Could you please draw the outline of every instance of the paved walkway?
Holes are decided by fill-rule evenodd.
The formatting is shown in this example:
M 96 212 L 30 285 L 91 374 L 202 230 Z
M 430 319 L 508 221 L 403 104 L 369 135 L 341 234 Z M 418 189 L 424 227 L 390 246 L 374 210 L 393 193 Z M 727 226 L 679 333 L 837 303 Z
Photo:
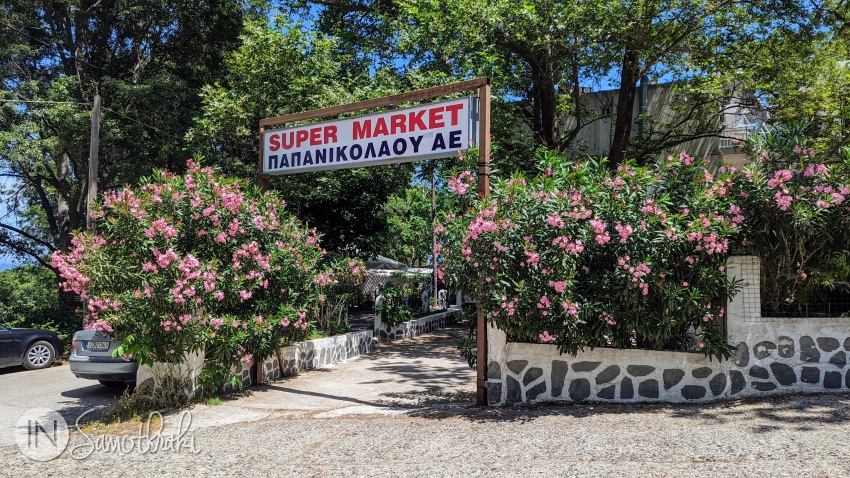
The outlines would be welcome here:
M 195 426 L 219 425 L 222 421 L 250 420 L 285 417 L 290 418 L 329 418 L 347 415 L 390 415 L 467 409 L 475 404 L 475 373 L 456 352 L 455 345 L 464 331 L 458 327 L 449 327 L 406 341 L 378 342 L 374 352 L 351 361 L 301 373 L 296 377 L 275 381 L 263 387 L 253 387 L 242 396 L 237 395 L 216 406 L 199 406 L 194 408 Z

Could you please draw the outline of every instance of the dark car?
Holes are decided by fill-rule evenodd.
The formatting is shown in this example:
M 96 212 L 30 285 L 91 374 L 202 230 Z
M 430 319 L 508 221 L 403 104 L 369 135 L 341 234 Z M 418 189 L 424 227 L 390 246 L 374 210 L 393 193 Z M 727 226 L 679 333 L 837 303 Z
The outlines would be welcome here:
M 71 351 L 69 359 L 71 372 L 79 378 L 97 380 L 104 386 L 122 386 L 136 381 L 137 363 L 132 360 L 126 360 L 121 357 L 113 357 L 113 353 L 121 343 L 94 330 L 83 330 L 75 333 L 72 340 Z
M 0 325 L 0 367 L 23 365 L 24 368 L 31 370 L 49 367 L 56 357 L 64 354 L 64 342 L 58 333 L 46 330 L 27 328 L 8 328 Z

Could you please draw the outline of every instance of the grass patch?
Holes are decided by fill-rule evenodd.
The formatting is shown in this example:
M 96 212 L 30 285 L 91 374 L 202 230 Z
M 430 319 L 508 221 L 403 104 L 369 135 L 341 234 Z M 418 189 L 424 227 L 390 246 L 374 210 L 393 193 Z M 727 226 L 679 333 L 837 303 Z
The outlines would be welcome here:
M 315 339 L 326 338 L 330 336 L 326 333 L 322 331 L 317 330 L 313 330 L 307 338 L 307 340 L 311 340 Z
M 114 435 L 121 434 L 125 434 L 138 431 L 140 426 L 146 427 L 150 424 L 150 429 L 157 430 L 164 426 L 163 419 L 161 415 L 150 412 L 143 416 L 138 414 L 124 421 L 120 421 L 109 423 L 104 422 L 103 420 L 89 422 L 80 426 L 79 431 L 88 435 L 103 434 Z
M 175 373 L 164 370 L 156 370 L 151 378 L 138 385 L 134 389 L 126 388 L 116 404 L 101 417 L 100 421 L 105 424 L 110 424 L 120 422 L 136 422 L 142 420 L 147 420 L 152 412 L 161 412 L 181 408 L 189 404 L 190 379 L 185 374 Z
M 222 399 L 219 397 L 211 397 L 207 399 L 205 403 L 208 405 L 214 406 L 219 405 L 222 403 Z

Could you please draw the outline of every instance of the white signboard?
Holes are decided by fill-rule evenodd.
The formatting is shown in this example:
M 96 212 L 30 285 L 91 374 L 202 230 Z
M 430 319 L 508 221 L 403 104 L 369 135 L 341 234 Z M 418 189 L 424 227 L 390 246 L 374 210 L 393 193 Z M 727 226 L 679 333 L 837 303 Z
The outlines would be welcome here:
M 266 131 L 263 135 L 263 157 L 262 174 L 284 174 L 368 166 L 449 157 L 469 149 L 470 141 L 476 140 L 477 124 L 477 98 L 471 96 L 463 98 L 433 103 L 414 107 L 290 128 Z

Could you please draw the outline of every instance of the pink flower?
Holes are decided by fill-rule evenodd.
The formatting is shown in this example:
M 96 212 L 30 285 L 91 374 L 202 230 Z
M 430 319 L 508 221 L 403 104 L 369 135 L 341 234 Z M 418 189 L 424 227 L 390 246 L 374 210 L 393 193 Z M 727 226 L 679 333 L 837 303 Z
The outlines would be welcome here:
M 610 237 L 608 232 L 603 233 L 605 234 L 600 234 L 595 236 L 595 240 L 599 245 L 603 245 L 610 241 Z
M 572 243 L 572 237 L 560 236 L 553 240 L 553 245 L 556 245 L 570 253 L 574 254 L 578 254 L 584 251 L 584 247 L 581 241 L 579 239 Z
M 781 192 L 777 192 L 774 196 L 775 201 L 781 210 L 785 211 L 789 208 L 793 200 L 793 198 L 789 195 L 782 194 Z
M 607 226 L 605 222 L 597 218 L 590 221 L 590 223 L 593 228 L 595 233 L 597 234 L 601 234 L 606 231 Z
M 165 253 L 160 253 L 158 250 L 154 249 L 153 253 L 156 260 L 157 264 L 161 268 L 165 268 L 169 266 L 169 264 L 177 260 L 178 258 L 177 254 L 175 253 L 173 249 L 169 248 Z
M 566 290 L 567 286 L 567 282 L 565 281 L 549 281 L 548 285 L 553 288 L 554 288 L 557 293 L 562 293 Z
M 454 193 L 460 195 L 465 195 L 473 181 L 472 171 L 463 171 L 456 177 L 450 178 L 449 183 L 449 189 Z
M 555 341 L 556 339 L 547 332 L 549 331 L 544 331 L 543 333 L 539 334 L 539 338 L 542 343 L 551 343 Z
M 526 250 L 524 252 L 527 257 L 527 261 L 530 266 L 535 267 L 536 267 L 539 261 L 540 257 L 538 253 Z
M 560 229 L 565 226 L 563 221 L 559 213 L 555 211 L 551 216 L 547 217 L 547 223 L 551 226 Z
M 251 291 L 241 290 L 239 294 L 240 294 L 240 296 L 243 300 L 247 300 L 251 298 L 252 297 L 252 293 Z
M 616 222 L 615 226 L 615 230 L 617 231 L 620 236 L 620 243 L 625 243 L 629 237 L 633 234 L 634 230 L 631 225 L 621 226 L 620 222 Z
M 581 306 L 577 303 L 574 303 L 568 300 L 561 303 L 562 308 L 571 316 L 574 318 L 578 316 L 578 308 Z
M 485 210 L 481 212 L 475 220 L 470 223 L 469 228 L 469 237 L 474 240 L 480 235 L 487 232 L 497 232 L 499 229 L 495 222 L 491 220 L 495 213 L 495 209 L 490 210 Z
M 773 189 L 779 186 L 781 186 L 787 181 L 791 180 L 793 178 L 793 174 L 790 170 L 785 169 L 781 170 L 774 171 L 774 176 L 767 182 L 768 188 Z

